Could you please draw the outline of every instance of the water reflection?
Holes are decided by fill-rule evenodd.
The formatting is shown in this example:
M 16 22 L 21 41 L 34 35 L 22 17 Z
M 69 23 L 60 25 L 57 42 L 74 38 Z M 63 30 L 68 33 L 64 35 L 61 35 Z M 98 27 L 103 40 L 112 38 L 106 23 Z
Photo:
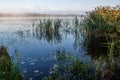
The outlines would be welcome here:
M 18 36 L 20 39 L 33 38 L 40 40 L 38 41 L 44 40 L 48 42 L 49 43 L 55 43 L 53 44 L 57 43 L 56 44 L 60 43 L 63 39 L 68 37 L 69 36 L 73 36 L 74 38 L 74 48 L 80 47 L 82 42 L 81 42 L 83 38 L 82 39 L 83 35 L 82 37 L 81 27 L 79 21 L 79 19 L 75 18 L 74 20 L 73 18 L 73 22 L 71 19 L 64 20 L 60 19 L 54 19 L 56 20 L 51 19 L 50 21 L 50 19 L 46 19 L 38 20 L 38 22 L 36 23 L 32 23 L 31 26 L 27 27 L 30 29 L 25 30 L 21 29 L 23 30 L 14 31 L 16 32 L 14 33 L 13 34 Z M 73 23 L 73 24 L 70 23 L 74 22 Z
M 108 50 L 107 46 L 106 46 L 100 42 L 104 42 L 108 43 L 105 41 L 105 37 L 103 38 L 98 38 L 100 39 L 96 38 L 92 37 L 92 39 L 89 35 L 85 40 L 84 42 L 84 46 L 87 52 L 88 52 L 88 56 L 89 54 L 93 59 L 97 59 L 101 56 L 106 56 L 107 57 Z
M 60 43 L 62 39 L 62 37 L 59 31 L 61 26 L 61 20 L 55 20 L 53 24 L 52 21 L 53 20 L 47 19 L 49 20 L 45 20 L 41 21 L 40 19 L 40 23 L 35 27 L 35 31 L 33 32 L 35 35 L 35 36 L 38 40 L 42 40 L 43 39 L 47 41 L 49 43 Z
M 56 63 L 55 56 L 54 54 L 57 48 L 61 48 L 63 47 L 68 53 L 68 51 L 75 55 L 79 56 L 81 59 L 90 60 L 89 56 L 86 55 L 84 50 L 82 49 L 83 39 L 80 23 L 81 18 L 79 18 L 75 17 L 77 18 L 53 19 L 55 18 L 47 19 L 34 19 L 26 21 L 22 20 L 23 21 L 16 21 L 14 24 L 14 21 L 12 22 L 7 21 L 3 23 L 4 22 L 0 22 L 0 40 L 3 45 L 7 46 L 8 50 L 10 56 L 13 55 L 14 51 L 18 53 L 19 51 L 21 57 L 19 60 L 19 67 L 21 71 L 26 78 L 27 79 L 42 79 L 40 78 L 48 74 L 49 68 Z

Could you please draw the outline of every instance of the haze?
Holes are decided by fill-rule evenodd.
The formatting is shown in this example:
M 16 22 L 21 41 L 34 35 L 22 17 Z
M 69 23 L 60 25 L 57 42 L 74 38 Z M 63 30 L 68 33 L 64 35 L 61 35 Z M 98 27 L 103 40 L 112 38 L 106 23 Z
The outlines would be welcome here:
M 0 0 L 0 11 L 1 13 L 4 12 L 2 13 L 7 12 L 14 13 L 29 12 L 37 13 L 44 12 L 59 11 L 86 11 L 94 9 L 94 7 L 102 5 L 105 6 L 115 6 L 119 4 L 120 4 L 119 2 L 120 2 L 119 0 Z

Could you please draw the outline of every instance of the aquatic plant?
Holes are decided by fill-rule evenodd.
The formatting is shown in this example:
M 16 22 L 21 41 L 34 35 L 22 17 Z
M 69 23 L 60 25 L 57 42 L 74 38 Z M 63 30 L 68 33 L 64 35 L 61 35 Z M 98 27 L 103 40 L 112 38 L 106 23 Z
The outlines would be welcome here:
M 108 46 L 109 50 L 108 48 L 108 55 L 106 56 L 99 56 L 99 58 L 95 60 L 94 64 L 95 68 L 95 72 L 94 75 L 96 79 L 97 80 L 99 79 L 104 80 L 114 80 L 112 79 L 116 80 L 119 80 L 120 78 L 119 79 L 120 74 L 119 76 L 120 68 L 119 70 L 120 66 L 118 65 L 119 63 L 119 57 L 115 57 L 114 52 L 115 48 L 114 50 L 115 46 L 114 43 L 109 43 Z
M 56 57 L 57 61 L 68 60 L 72 59 L 72 56 L 70 52 L 66 52 L 64 48 L 62 49 L 60 48 L 56 50 Z
M 82 79 L 85 80 L 90 79 L 91 75 L 90 74 L 92 73 L 91 68 L 89 64 L 89 63 L 79 60 L 80 59 L 72 56 L 74 55 L 71 55 L 68 51 L 68 53 L 63 49 L 58 49 L 56 52 L 56 58 L 58 62 L 56 63 L 58 64 L 53 65 L 52 69 L 51 70 L 49 75 L 43 78 L 43 80 L 54 80 L 52 79 L 57 80 L 78 80 Z
M 53 19 L 43 19 L 45 20 L 40 20 L 40 21 L 36 28 L 35 27 L 36 32 L 36 36 L 40 41 L 43 37 L 46 41 L 47 39 L 47 42 L 51 43 L 54 42 L 59 43 L 60 42 L 62 38 L 60 32 L 59 32 L 61 25 L 61 20 L 59 19 L 51 20 Z
M 119 37 L 120 31 L 120 9 L 116 8 L 108 7 L 110 6 L 104 7 L 100 6 L 100 7 L 95 8 L 95 10 L 91 12 L 89 12 L 83 21 L 84 24 L 83 29 L 87 32 L 85 32 L 87 37 L 85 43 L 88 53 L 89 54 L 93 56 L 91 57 L 96 57 L 96 56 L 98 57 L 93 59 L 95 59 L 94 65 L 95 67 L 95 71 L 94 76 L 96 80 L 100 79 L 103 80 L 117 80 L 119 79 L 119 75 L 118 73 L 120 72 L 118 64 L 119 64 L 119 58 L 120 44 L 119 40 L 120 36 Z
M 104 36 L 104 33 L 111 33 L 111 34 L 115 33 L 119 35 L 120 31 L 120 9 L 116 9 L 108 6 L 107 7 L 103 7 L 102 6 L 95 8 L 95 10 L 91 12 L 87 13 L 87 15 L 85 19 L 84 20 L 85 23 L 84 28 L 88 34 L 90 33 L 91 35 L 98 36 Z
M 12 64 L 12 60 L 8 54 L 7 49 L 5 47 L 1 46 L 0 49 L 0 80 L 22 80 L 22 75 L 17 67 L 13 62 Z
M 46 33 L 53 33 L 54 31 L 54 30 L 52 26 L 52 20 L 48 19 L 46 23 L 45 24 Z
M 61 27 L 61 20 L 60 19 L 56 19 L 54 22 L 54 28 L 55 32 L 59 32 L 59 28 Z
M 96 52 L 94 53 L 99 52 L 101 53 L 99 54 L 103 54 L 107 53 L 107 49 L 103 46 L 102 47 L 101 43 L 107 43 L 106 37 L 107 37 L 112 40 L 113 39 L 116 41 L 119 40 L 120 36 L 120 9 L 107 6 L 108 7 L 104 7 L 100 6 L 101 7 L 94 8 L 96 9 L 91 12 L 88 12 L 84 20 L 83 21 L 83 29 L 86 35 L 84 36 L 86 36 L 85 45 L 87 49 L 88 52 L 92 52 L 94 54 L 93 50 L 94 51 Z M 115 35 L 114 38 L 111 38 L 109 35 Z
M 77 17 L 77 15 L 74 20 L 75 27 L 77 27 L 79 25 L 79 21 Z

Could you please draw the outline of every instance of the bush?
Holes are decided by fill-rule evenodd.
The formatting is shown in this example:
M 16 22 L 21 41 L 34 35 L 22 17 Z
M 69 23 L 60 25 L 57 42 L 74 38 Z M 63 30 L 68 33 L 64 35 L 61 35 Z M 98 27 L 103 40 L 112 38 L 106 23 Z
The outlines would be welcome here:
M 84 29 L 89 33 L 93 34 L 91 35 L 99 36 L 99 35 L 101 36 L 102 35 L 103 37 L 104 33 L 108 33 L 112 34 L 115 33 L 119 35 L 120 33 L 120 9 L 116 8 L 108 7 L 110 6 L 104 7 L 100 6 L 100 7 L 95 8 L 95 10 L 91 12 L 87 13 L 87 16 L 84 21 L 85 21 Z

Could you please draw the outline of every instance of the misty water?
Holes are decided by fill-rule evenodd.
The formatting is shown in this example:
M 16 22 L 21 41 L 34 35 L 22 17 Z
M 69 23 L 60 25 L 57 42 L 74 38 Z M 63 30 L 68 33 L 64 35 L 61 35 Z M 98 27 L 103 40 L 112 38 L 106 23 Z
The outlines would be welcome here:
M 55 57 L 56 51 L 56 50 L 61 49 L 71 53 L 73 55 L 78 57 L 82 60 L 86 61 L 90 61 L 90 59 L 89 55 L 86 54 L 86 52 L 83 47 L 84 37 L 81 29 L 80 28 L 80 23 L 76 28 L 74 21 L 74 17 L 65 17 L 59 18 L 62 22 L 60 27 L 59 32 L 53 34 L 45 33 L 45 32 L 40 30 L 40 21 L 45 21 L 49 18 L 22 18 L 16 17 L 18 18 L 13 17 L 15 18 L 0 18 L 0 44 L 6 47 L 7 47 L 8 52 L 12 59 L 13 58 L 15 63 L 16 61 L 18 64 L 18 66 L 25 79 L 38 80 L 45 76 L 47 76 L 50 72 L 51 67 L 52 67 L 57 64 L 56 55 Z M 55 17 L 51 17 L 53 18 L 50 18 L 53 22 L 58 18 Z M 80 17 L 78 17 L 79 21 L 79 24 L 82 19 L 81 17 Z M 53 24 L 52 26 L 54 26 Z

